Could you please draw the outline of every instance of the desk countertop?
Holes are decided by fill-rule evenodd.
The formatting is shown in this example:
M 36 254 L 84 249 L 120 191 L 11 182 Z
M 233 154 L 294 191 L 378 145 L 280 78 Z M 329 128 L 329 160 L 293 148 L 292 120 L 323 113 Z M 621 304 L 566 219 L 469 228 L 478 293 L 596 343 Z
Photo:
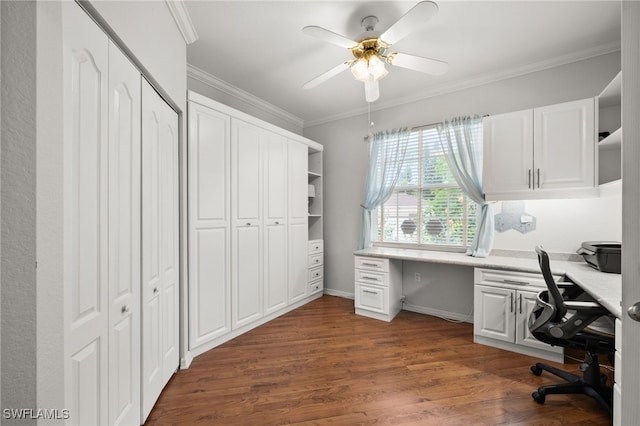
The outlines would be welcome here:
M 401 248 L 373 247 L 357 251 L 353 254 L 363 256 L 378 257 L 411 261 L 439 263 L 467 266 L 519 271 L 524 272 L 540 272 L 537 258 L 530 258 L 499 256 L 489 256 L 485 258 L 472 257 L 461 253 L 454 253 Z M 622 314 L 621 303 L 622 283 L 620 274 L 603 273 L 594 269 L 582 261 L 576 262 L 550 259 L 552 273 L 564 275 L 581 287 L 619 319 Z

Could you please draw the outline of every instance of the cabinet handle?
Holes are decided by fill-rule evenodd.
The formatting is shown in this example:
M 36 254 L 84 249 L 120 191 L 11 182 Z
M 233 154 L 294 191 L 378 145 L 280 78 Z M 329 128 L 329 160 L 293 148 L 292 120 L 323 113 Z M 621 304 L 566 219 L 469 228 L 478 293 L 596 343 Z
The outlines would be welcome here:
M 378 278 L 375 277 L 363 276 L 360 278 L 367 280 L 375 281 L 379 281 Z
M 124 305 L 123 307 L 122 305 L 121 312 L 123 315 L 130 312 L 130 308 L 126 305 Z
M 523 313 L 522 308 L 522 294 L 519 294 L 519 313 L 521 314 Z
M 246 226 L 251 226 L 251 224 L 252 223 L 248 222 L 247 221 Z
M 540 188 L 540 168 L 538 168 L 537 171 L 537 188 Z
M 511 293 L 510 296 L 510 312 L 514 313 L 513 304 L 513 293 Z
M 159 293 L 159 291 L 157 287 L 154 287 L 153 292 L 155 294 Z
M 363 266 L 369 266 L 378 268 L 381 267 L 377 264 L 371 263 L 367 263 L 363 262 L 362 265 Z
M 315 263 L 319 263 L 319 259 L 315 259 Z
M 528 188 L 531 188 L 531 175 L 532 170 L 530 169 L 528 169 Z
M 529 282 L 520 281 L 507 279 L 505 279 L 504 278 L 503 283 L 507 284 L 518 285 L 529 285 Z
M 365 293 L 378 295 L 377 294 L 379 293 L 375 291 L 367 290 L 366 289 L 362 291 Z

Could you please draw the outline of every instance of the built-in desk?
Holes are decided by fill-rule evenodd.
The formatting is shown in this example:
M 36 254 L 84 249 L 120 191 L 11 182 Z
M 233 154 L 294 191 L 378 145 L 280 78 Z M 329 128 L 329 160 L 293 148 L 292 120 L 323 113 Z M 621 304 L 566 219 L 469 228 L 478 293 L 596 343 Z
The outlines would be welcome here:
M 442 252 L 412 249 L 381 247 L 374 247 L 357 251 L 353 254 L 363 256 L 421 262 L 427 262 L 487 268 L 526 272 L 540 272 L 539 266 L 533 250 L 534 257 L 530 258 L 499 256 L 489 256 L 485 258 L 472 257 L 461 253 Z M 622 289 L 621 275 L 599 272 L 582 261 L 576 262 L 550 259 L 551 268 L 554 274 L 564 275 L 583 289 L 618 318 L 622 317 L 621 300 Z

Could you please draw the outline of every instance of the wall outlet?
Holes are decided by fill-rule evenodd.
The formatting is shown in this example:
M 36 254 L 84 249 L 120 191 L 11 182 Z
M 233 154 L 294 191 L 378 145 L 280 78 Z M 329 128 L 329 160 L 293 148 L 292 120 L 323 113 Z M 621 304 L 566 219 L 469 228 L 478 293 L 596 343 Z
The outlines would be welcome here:
M 414 279 L 416 282 L 420 282 L 421 280 L 421 274 L 418 272 L 417 271 L 414 275 Z

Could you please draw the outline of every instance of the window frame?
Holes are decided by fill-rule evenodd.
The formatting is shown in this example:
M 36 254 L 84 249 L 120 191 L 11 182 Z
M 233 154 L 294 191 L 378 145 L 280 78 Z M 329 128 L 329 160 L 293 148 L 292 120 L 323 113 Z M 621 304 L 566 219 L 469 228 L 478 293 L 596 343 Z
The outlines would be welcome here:
M 418 153 L 418 174 L 420 177 L 417 184 L 409 185 L 399 185 L 394 188 L 390 199 L 396 194 L 400 192 L 414 191 L 418 193 L 416 210 L 418 218 L 416 225 L 417 242 L 397 241 L 384 241 L 384 232 L 380 233 L 380 224 L 384 224 L 385 216 L 385 211 L 384 207 L 388 200 L 373 211 L 371 234 L 371 242 L 373 246 L 385 247 L 408 248 L 437 251 L 458 252 L 465 252 L 472 242 L 473 237 L 470 238 L 469 231 L 469 204 L 474 203 L 464 192 L 454 179 L 453 183 L 435 184 L 426 184 L 423 182 L 424 148 L 424 131 L 431 129 L 437 130 L 437 124 L 433 124 L 412 128 L 409 133 L 419 132 Z M 424 225 L 422 218 L 423 198 L 422 193 L 426 190 L 437 189 L 448 188 L 459 189 L 462 194 L 465 206 L 462 217 L 463 227 L 462 244 L 442 244 L 427 242 L 429 243 L 422 242 L 422 229 Z M 377 239 L 380 234 L 382 240 Z

